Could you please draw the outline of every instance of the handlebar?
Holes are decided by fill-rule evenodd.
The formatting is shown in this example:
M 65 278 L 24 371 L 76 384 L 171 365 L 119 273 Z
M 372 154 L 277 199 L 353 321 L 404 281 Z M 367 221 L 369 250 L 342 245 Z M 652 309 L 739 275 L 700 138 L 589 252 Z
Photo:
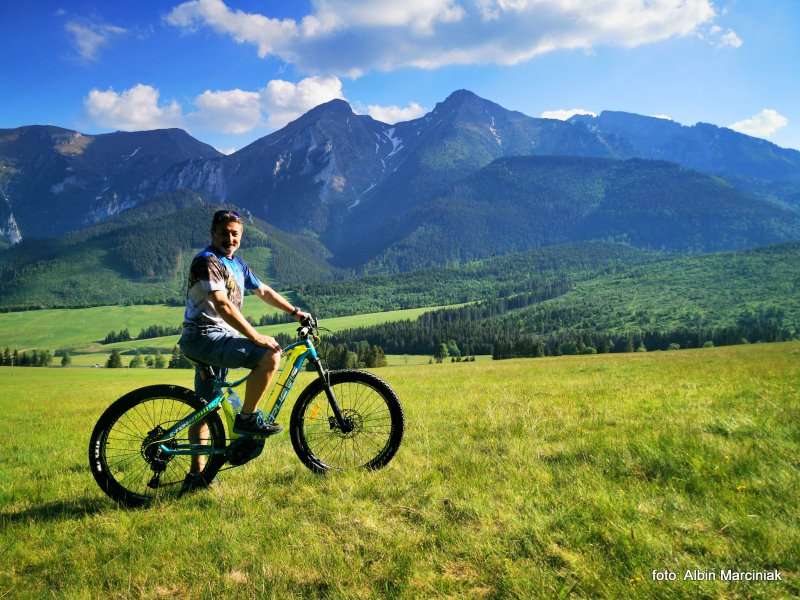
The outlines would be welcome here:
M 298 337 L 305 340 L 310 335 L 316 340 L 318 340 L 318 325 L 317 320 L 312 316 L 305 318 L 300 321 L 301 326 L 297 330 Z

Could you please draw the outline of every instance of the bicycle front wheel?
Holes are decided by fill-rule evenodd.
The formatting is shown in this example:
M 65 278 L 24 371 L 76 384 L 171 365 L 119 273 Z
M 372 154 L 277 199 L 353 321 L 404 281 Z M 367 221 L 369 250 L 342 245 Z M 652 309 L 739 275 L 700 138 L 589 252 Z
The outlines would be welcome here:
M 338 425 L 326 394 L 323 380 L 317 379 L 302 392 L 293 409 L 290 424 L 291 441 L 296 454 L 306 466 L 316 472 L 361 468 L 377 469 L 387 465 L 399 449 L 404 429 L 404 418 L 402 408 L 394 392 L 388 384 L 371 373 L 354 370 L 342 370 L 328 372 L 330 384 L 343 417 L 352 425 L 352 431 L 344 432 Z
M 163 456 L 159 453 L 157 441 L 163 439 L 163 434 L 182 419 L 205 406 L 204 402 L 190 389 L 171 385 L 155 385 L 134 390 L 114 402 L 102 415 L 94 428 L 89 445 L 89 463 L 97 484 L 112 498 L 125 506 L 140 506 L 159 496 L 177 495 L 190 468 L 192 457 L 183 455 Z M 206 416 L 194 430 L 197 435 L 190 435 L 189 429 L 182 430 L 177 437 L 166 441 L 165 445 L 201 444 L 224 450 L 226 443 L 225 433 L 219 414 L 213 413 Z M 200 472 L 206 483 L 210 483 L 225 460 L 222 453 L 199 457 L 205 463 Z

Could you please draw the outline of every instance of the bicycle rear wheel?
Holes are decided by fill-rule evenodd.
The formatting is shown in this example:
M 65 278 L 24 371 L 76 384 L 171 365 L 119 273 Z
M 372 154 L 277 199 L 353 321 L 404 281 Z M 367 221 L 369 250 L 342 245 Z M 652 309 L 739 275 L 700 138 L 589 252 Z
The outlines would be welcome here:
M 307 467 L 316 472 L 360 468 L 377 469 L 387 465 L 399 448 L 404 430 L 404 418 L 402 408 L 394 392 L 388 384 L 371 373 L 354 370 L 342 370 L 328 372 L 335 397 L 344 417 L 352 423 L 353 430 L 346 433 L 339 428 L 327 398 L 322 379 L 317 379 L 304 390 L 296 402 L 291 415 L 290 431 L 293 447 L 298 456 Z
M 190 470 L 192 456 L 161 457 L 156 451 L 157 445 L 151 442 L 161 439 L 164 432 L 191 413 L 206 405 L 192 390 L 173 385 L 154 385 L 134 390 L 114 402 L 102 415 L 94 428 L 89 445 L 89 462 L 94 477 L 101 489 L 118 502 L 127 506 L 140 506 L 160 496 L 177 495 L 186 475 Z M 181 430 L 179 437 L 169 440 L 169 444 L 207 444 L 214 448 L 224 449 L 226 444 L 225 432 L 219 414 L 213 413 L 206 416 L 199 425 L 206 425 L 206 435 L 189 441 L 189 429 Z M 207 455 L 201 474 L 206 483 L 210 483 L 225 460 L 224 455 Z

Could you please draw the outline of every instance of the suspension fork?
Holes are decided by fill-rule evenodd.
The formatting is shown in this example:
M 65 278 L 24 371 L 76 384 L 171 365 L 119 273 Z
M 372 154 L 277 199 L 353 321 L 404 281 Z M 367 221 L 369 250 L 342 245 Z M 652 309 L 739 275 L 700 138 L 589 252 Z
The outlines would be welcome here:
M 337 402 L 330 383 L 328 374 L 325 370 L 320 359 L 315 357 L 308 358 L 314 365 L 323 383 L 323 387 L 331 408 L 334 414 L 336 422 L 340 429 L 344 433 L 348 433 L 352 431 L 354 427 L 351 421 L 345 418 Z

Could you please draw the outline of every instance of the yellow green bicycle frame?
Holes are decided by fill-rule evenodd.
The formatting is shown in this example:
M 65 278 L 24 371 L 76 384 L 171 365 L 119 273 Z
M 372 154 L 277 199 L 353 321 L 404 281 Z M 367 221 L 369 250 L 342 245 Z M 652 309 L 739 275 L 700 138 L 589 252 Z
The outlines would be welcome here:
M 311 354 L 316 358 L 316 351 L 312 345 L 307 345 L 303 342 L 298 342 L 283 349 L 285 368 L 278 374 L 278 378 L 272 387 L 266 400 L 266 406 L 273 406 L 264 421 L 271 423 L 275 421 L 294 383 L 296 377 L 304 363 L 307 354 Z M 228 390 L 222 403 L 222 409 L 230 439 L 238 439 L 241 435 L 234 432 L 233 427 L 236 414 L 232 405 L 227 399 L 228 395 L 232 388 L 241 384 L 244 379 L 232 383 L 222 382 L 219 388 Z
M 307 357 L 317 362 L 318 354 L 311 340 L 303 339 L 288 346 L 282 350 L 286 361 L 285 366 L 269 393 L 267 403 L 272 402 L 272 408 L 265 419 L 269 424 L 275 421 Z M 214 382 L 215 398 L 201 409 L 187 416 L 162 435 L 162 441 L 172 439 L 182 430 L 199 422 L 207 415 L 221 406 L 225 419 L 230 439 L 236 440 L 241 436 L 233 431 L 235 412 L 228 399 L 229 392 L 247 379 L 247 376 L 233 382 L 219 381 Z M 224 453 L 225 449 L 218 449 L 200 444 L 179 445 L 171 448 L 159 441 L 160 449 L 164 455 L 191 455 Z

